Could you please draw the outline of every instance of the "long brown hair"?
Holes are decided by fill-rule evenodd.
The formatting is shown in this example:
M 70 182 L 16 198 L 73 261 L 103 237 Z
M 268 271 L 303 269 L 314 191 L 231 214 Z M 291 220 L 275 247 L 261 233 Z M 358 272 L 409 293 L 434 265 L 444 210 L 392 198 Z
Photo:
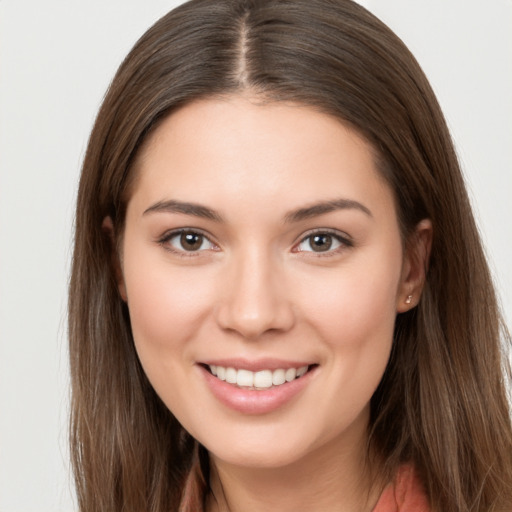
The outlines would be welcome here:
M 404 461 L 414 464 L 422 478 L 433 510 L 440 512 L 484 512 L 512 509 L 512 430 L 506 389 L 509 382 L 506 351 L 510 338 L 500 317 L 490 276 L 449 132 L 435 97 L 421 69 L 399 38 L 364 8 L 348 0 L 193 0 L 168 13 L 144 34 L 121 65 L 107 93 L 92 132 L 83 165 L 76 212 L 76 231 L 69 303 L 69 330 L 72 384 L 71 446 L 79 507 L 82 512 L 162 512 L 200 509 L 208 476 L 204 452 L 182 428 L 151 387 L 139 363 L 133 344 L 128 309 L 119 296 L 112 266 L 112 242 L 101 226 L 105 216 L 113 219 L 117 236 L 121 235 L 132 176 L 132 164 L 140 146 L 161 120 L 180 106 L 200 98 L 249 90 L 266 101 L 296 101 L 333 115 L 354 128 L 374 146 L 380 170 L 394 192 L 404 241 L 422 218 L 432 219 L 434 237 L 426 285 L 418 308 L 397 316 L 393 351 L 383 379 L 371 402 L 370 448 L 385 461 L 384 471 L 391 476 Z

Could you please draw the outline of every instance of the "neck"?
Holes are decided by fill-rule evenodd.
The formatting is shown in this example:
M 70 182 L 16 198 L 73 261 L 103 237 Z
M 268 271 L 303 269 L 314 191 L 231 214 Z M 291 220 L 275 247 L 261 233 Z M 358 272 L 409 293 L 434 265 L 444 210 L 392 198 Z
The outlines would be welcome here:
M 366 435 L 356 439 L 334 439 L 306 456 L 286 466 L 267 468 L 251 468 L 227 463 L 210 454 L 211 475 L 210 484 L 212 492 L 208 501 L 207 512 L 260 512 L 277 509 L 281 512 L 315 512 L 319 510 L 323 512 L 370 512 L 377 501 L 384 482 L 375 482 L 371 475 L 376 473 L 369 465 L 366 444 Z

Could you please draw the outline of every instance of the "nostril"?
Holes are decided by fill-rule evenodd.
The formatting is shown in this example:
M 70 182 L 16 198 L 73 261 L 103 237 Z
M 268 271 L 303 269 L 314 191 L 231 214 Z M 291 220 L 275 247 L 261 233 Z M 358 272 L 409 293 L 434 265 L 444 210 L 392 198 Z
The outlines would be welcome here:
M 217 320 L 218 324 L 223 330 L 237 333 L 247 339 L 253 340 L 258 339 L 265 334 L 277 334 L 288 330 L 293 327 L 295 321 L 293 312 L 284 305 L 253 304 L 252 308 L 250 304 L 241 304 L 239 303 L 235 305 L 226 304 L 219 308 L 217 312 Z

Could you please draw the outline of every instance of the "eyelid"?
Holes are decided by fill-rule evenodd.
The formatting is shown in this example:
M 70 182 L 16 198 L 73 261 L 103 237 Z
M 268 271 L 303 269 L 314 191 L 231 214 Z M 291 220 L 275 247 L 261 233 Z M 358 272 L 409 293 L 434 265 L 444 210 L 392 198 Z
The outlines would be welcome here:
M 213 237 L 201 229 L 199 228 L 183 227 L 169 230 L 165 232 L 160 236 L 156 240 L 158 244 L 168 251 L 179 256 L 188 257 L 193 257 L 199 255 L 207 250 L 219 250 L 218 244 L 212 240 Z M 205 249 L 194 251 L 179 250 L 167 244 L 172 238 L 182 235 L 184 233 L 191 233 L 199 235 L 205 238 L 214 248 L 210 249 Z
M 301 235 L 298 241 L 292 246 L 292 252 L 301 253 L 312 253 L 316 256 L 330 256 L 337 253 L 341 250 L 353 247 L 354 243 L 353 239 L 347 233 L 330 228 L 315 228 Z M 298 246 L 316 234 L 323 234 L 331 236 L 341 243 L 341 247 L 339 247 L 322 252 L 298 250 Z
M 165 232 L 156 239 L 157 243 L 162 246 L 165 250 L 180 256 L 189 257 L 197 256 L 208 250 L 221 250 L 210 234 L 199 228 L 185 227 L 172 229 Z M 353 247 L 354 243 L 351 237 L 347 233 L 331 228 L 316 228 L 303 233 L 297 241 L 292 245 L 292 252 L 301 253 L 312 253 L 316 256 L 329 256 L 335 254 L 341 250 L 348 248 Z M 214 248 L 195 251 L 180 250 L 166 244 L 168 241 L 175 237 L 185 233 L 193 233 L 203 236 Z M 298 250 L 298 246 L 304 242 L 310 237 L 316 234 L 323 234 L 331 236 L 339 242 L 342 246 L 322 252 Z

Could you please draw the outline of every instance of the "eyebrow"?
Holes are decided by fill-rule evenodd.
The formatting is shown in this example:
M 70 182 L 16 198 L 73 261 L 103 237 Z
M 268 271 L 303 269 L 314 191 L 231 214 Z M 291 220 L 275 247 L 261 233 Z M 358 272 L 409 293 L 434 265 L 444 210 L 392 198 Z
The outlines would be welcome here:
M 156 212 L 167 213 L 181 213 L 211 220 L 218 222 L 223 222 L 222 216 L 214 210 L 202 205 L 194 203 L 177 201 L 178 200 L 167 200 L 165 201 L 160 201 L 148 208 L 143 213 L 143 215 Z
M 309 206 L 290 211 L 285 215 L 284 219 L 286 223 L 292 223 L 297 222 L 338 210 L 356 209 L 364 213 L 370 217 L 374 217 L 371 212 L 366 206 L 356 201 L 347 199 L 336 199 L 316 203 Z M 179 213 L 207 219 L 222 223 L 224 220 L 220 213 L 210 208 L 200 204 L 175 200 L 165 200 L 156 203 L 145 210 L 142 215 L 156 212 L 161 213 Z
M 294 210 L 286 214 L 285 219 L 287 223 L 297 222 L 328 213 L 338 210 L 355 209 L 360 211 L 373 218 L 373 216 L 370 210 L 365 206 L 357 201 L 346 199 L 336 199 L 316 203 L 307 207 Z

